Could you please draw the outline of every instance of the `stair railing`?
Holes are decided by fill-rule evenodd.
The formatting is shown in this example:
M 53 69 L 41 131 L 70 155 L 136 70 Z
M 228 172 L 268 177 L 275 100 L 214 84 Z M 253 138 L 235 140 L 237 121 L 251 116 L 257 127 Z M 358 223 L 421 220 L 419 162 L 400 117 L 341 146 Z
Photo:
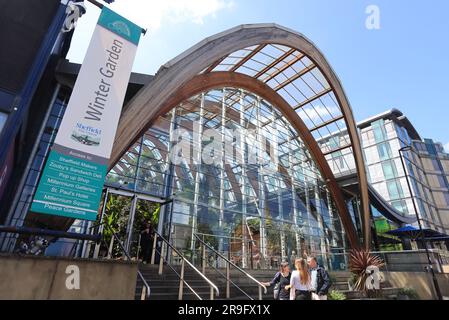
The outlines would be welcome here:
M 199 270 L 177 249 L 166 239 L 156 231 L 154 231 L 155 235 L 153 243 L 153 251 L 151 260 L 151 264 L 155 264 L 155 252 L 159 253 L 160 257 L 159 262 L 159 269 L 158 271 L 159 275 L 163 275 L 164 259 L 167 263 L 167 266 L 177 275 L 180 281 L 179 286 L 178 296 L 178 300 L 182 300 L 184 291 L 184 284 L 199 300 L 203 300 L 199 294 L 189 285 L 185 279 L 185 268 L 186 264 L 192 268 L 203 279 L 207 282 L 210 287 L 210 300 L 214 300 L 214 294 L 216 291 L 216 296 L 219 296 L 219 291 L 218 287 Z M 167 248 L 169 248 L 175 252 L 181 260 L 181 270 L 180 274 L 170 265 L 169 261 L 165 257 L 167 253 Z M 159 251 L 157 248 L 157 239 L 162 240 L 161 248 Z
M 143 275 L 138 268 L 137 273 L 138 277 L 142 280 L 143 285 L 141 295 L 141 300 L 148 300 L 151 294 L 151 289 L 148 283 Z M 121 249 L 125 255 L 128 261 L 132 260 L 130 255 L 121 241 L 118 236 L 113 229 L 108 223 L 104 222 L 104 225 L 110 230 L 112 235 L 119 245 Z
M 267 289 L 265 285 L 260 282 L 247 272 L 238 266 L 229 259 L 219 252 L 212 246 L 208 243 L 207 243 L 200 237 L 196 234 L 194 234 L 195 238 L 201 243 L 202 257 L 202 265 L 203 273 L 205 273 L 206 263 L 206 247 L 213 252 L 222 259 L 226 262 L 226 298 L 229 299 L 230 297 L 230 285 L 233 285 L 242 292 L 248 297 L 252 300 L 255 300 L 246 293 L 230 279 L 230 268 L 233 267 L 252 281 L 258 285 L 258 296 L 259 300 L 263 300 L 263 294 L 267 294 Z

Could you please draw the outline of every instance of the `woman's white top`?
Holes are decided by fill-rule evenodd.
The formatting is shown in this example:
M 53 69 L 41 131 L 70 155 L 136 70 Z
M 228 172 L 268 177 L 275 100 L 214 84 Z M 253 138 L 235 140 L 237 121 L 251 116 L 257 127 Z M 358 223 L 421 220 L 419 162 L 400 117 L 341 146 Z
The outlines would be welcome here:
M 311 284 L 311 280 L 310 278 L 308 279 L 306 284 L 301 283 L 301 279 L 299 271 L 296 270 L 292 272 L 291 277 L 290 283 L 291 287 L 290 294 L 290 300 L 295 300 L 296 298 L 296 290 L 303 291 L 310 291 L 312 288 Z

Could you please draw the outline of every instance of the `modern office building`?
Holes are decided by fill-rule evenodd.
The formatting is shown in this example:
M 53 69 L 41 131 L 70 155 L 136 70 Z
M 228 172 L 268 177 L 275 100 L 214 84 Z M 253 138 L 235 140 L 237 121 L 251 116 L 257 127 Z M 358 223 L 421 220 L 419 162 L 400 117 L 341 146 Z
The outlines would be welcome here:
M 405 217 L 413 218 L 416 214 L 414 208 L 415 204 L 424 228 L 447 235 L 449 231 L 449 193 L 448 182 L 449 156 L 440 143 L 435 143 L 429 139 L 422 139 L 418 132 L 406 116 L 398 110 L 394 109 L 358 123 L 361 136 L 369 182 L 378 193 Z M 406 180 L 409 180 L 411 187 L 410 189 Z M 438 247 L 438 240 L 433 243 Z M 402 148 L 406 150 L 398 151 Z
M 244 268 L 254 262 L 265 268 L 276 266 L 280 261 L 304 254 L 316 254 L 329 268 L 347 268 L 346 253 L 351 248 L 371 248 L 373 233 L 371 211 L 376 211 L 399 225 L 416 221 L 408 209 L 407 194 L 382 194 L 382 187 L 370 176 L 373 187 L 369 186 L 367 172 L 376 159 L 370 159 L 366 171 L 362 146 L 366 151 L 372 146 L 361 142 L 351 108 L 339 79 L 323 55 L 313 43 L 297 32 L 272 24 L 240 26 L 206 39 L 161 67 L 155 76 L 133 74 L 130 81 L 109 167 L 103 202 L 98 211 L 98 221 L 117 215 L 114 222 L 127 250 L 131 252 L 138 241 L 139 227 L 149 208 L 156 208 L 155 228 L 179 249 L 192 255 L 199 247 L 197 236 L 204 237 L 220 251 L 226 253 Z M 66 231 L 73 228 L 85 233 L 93 233 L 92 223 L 30 212 L 30 205 L 45 161 L 54 139 L 80 67 L 64 60 L 62 55 L 50 77 L 53 99 L 45 105 L 46 117 L 42 119 L 29 160 L 29 164 L 14 184 L 9 185 L 10 197 L 2 203 L 6 225 L 18 227 L 29 227 Z M 68 249 L 62 245 L 64 252 L 96 257 L 108 244 L 97 244 L 95 249 L 79 241 Z M 2 250 L 13 251 L 18 245 L 17 236 L 9 234 L 2 242 Z M 432 150 L 431 156 L 444 168 L 444 155 Z M 440 232 L 444 232 L 442 221 L 432 221 Z M 363 127 L 362 138 L 371 134 Z M 376 137 L 387 140 L 389 135 L 379 136 L 376 130 Z M 387 190 L 395 191 L 392 183 L 388 183 Z M 436 209 L 444 205 L 434 200 Z

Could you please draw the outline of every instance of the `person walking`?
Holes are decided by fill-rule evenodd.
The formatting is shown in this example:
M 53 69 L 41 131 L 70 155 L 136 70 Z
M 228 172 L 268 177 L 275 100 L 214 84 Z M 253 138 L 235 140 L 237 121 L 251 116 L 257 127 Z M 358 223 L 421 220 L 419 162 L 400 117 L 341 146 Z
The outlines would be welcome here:
M 146 264 L 150 262 L 152 247 L 152 242 L 154 234 L 152 227 L 150 223 L 146 223 L 144 228 L 141 234 L 140 244 L 142 249 L 142 260 L 143 264 Z
M 323 266 L 319 265 L 317 261 L 316 257 L 312 256 L 307 259 L 307 263 L 310 269 L 311 278 L 312 296 L 312 300 L 327 300 L 327 295 L 331 286 L 331 281 L 328 273 Z
M 262 284 L 268 287 L 274 286 L 274 300 L 290 300 L 290 290 L 285 288 L 290 285 L 291 274 L 290 267 L 288 262 L 283 262 L 280 266 L 280 270 L 276 274 L 272 281 L 263 283 Z
M 305 259 L 301 258 L 295 260 L 295 264 L 296 270 L 292 272 L 291 277 L 290 284 L 284 288 L 290 291 L 290 300 L 311 300 L 311 278 L 307 264 Z

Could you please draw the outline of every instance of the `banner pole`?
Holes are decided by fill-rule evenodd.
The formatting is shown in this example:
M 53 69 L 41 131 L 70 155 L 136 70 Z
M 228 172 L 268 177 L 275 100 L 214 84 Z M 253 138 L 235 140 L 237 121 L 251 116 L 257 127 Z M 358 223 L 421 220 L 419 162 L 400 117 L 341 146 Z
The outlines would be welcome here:
M 105 4 L 102 4 L 95 0 L 87 0 L 87 1 L 101 9 L 103 9 L 104 5 Z M 147 31 L 147 29 L 142 28 L 141 31 L 143 35 L 146 35 Z

